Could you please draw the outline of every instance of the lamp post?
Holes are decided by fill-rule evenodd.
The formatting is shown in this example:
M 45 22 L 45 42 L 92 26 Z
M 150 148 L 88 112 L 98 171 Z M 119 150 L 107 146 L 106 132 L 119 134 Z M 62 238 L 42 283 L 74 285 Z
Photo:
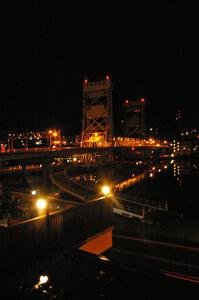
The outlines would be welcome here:
M 37 200 L 36 203 L 36 207 L 37 207 L 39 211 L 39 215 L 41 215 L 45 213 L 45 211 L 48 216 L 48 212 L 47 201 L 45 199 L 41 198 Z
M 52 147 L 52 132 L 53 134 L 52 130 L 50 130 L 48 131 L 49 137 L 49 144 L 51 150 Z
M 45 240 L 48 242 L 49 241 L 50 233 L 50 224 L 49 211 L 48 204 L 46 200 L 42 198 L 39 198 L 36 202 L 36 207 L 37 207 L 39 212 L 39 216 L 43 216 L 47 217 L 45 219 L 45 227 L 46 227 L 44 239 Z
M 102 188 L 102 192 L 106 198 L 110 193 L 111 191 L 111 189 L 108 185 L 104 185 Z

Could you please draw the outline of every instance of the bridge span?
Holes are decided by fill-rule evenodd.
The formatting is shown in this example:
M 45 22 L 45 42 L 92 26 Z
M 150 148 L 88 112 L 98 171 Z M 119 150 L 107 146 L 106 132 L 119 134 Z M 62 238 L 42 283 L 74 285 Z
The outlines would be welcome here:
M 35 148 L 19 149 L 15 149 L 11 151 L 7 150 L 8 151 L 0 151 L 0 163 L 6 161 L 17 160 L 21 160 L 35 158 L 42 158 L 51 157 L 51 158 L 64 155 L 87 154 L 103 154 L 116 153 L 124 151 L 127 149 L 131 149 L 132 151 L 136 151 L 136 148 L 142 150 L 146 149 L 153 151 L 159 151 L 170 148 L 167 144 L 157 144 L 157 145 L 145 143 L 146 144 L 135 144 L 138 146 L 133 146 L 129 141 L 123 140 L 122 142 L 110 147 L 87 147 L 89 148 L 81 147 L 65 147 L 53 149 L 48 148 Z

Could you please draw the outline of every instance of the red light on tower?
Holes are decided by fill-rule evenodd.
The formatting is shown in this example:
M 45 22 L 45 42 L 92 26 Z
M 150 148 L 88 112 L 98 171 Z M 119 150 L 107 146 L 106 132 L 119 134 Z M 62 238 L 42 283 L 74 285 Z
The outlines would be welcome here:
M 110 78 L 108 74 L 106 77 L 106 80 L 110 80 Z
M 87 84 L 88 82 L 88 80 L 86 78 L 84 81 L 84 84 Z
M 127 98 L 125 101 L 125 104 L 128 104 L 129 102 L 129 100 Z
M 144 103 L 145 101 L 144 97 L 143 99 L 142 97 L 140 100 L 141 103 Z

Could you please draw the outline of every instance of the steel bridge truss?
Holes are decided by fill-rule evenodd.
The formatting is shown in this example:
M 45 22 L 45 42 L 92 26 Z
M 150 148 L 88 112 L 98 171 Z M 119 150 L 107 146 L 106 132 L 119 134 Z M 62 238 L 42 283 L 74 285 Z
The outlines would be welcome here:
M 35 132 L 17 133 L 10 133 L 8 136 L 8 148 L 9 150 L 13 150 L 14 148 L 14 141 L 16 140 L 25 142 L 24 143 L 24 147 L 27 148 L 28 146 L 28 142 L 32 140 L 39 140 L 44 139 L 48 140 L 49 147 L 51 147 L 54 145 L 59 145 L 60 147 L 61 141 L 61 131 L 59 130 L 50 130 L 46 132 Z
M 105 80 L 93 82 L 88 82 L 86 79 L 83 86 L 83 119 L 81 139 L 81 147 L 105 147 L 111 145 L 113 131 L 112 110 L 112 84 L 108 75 Z

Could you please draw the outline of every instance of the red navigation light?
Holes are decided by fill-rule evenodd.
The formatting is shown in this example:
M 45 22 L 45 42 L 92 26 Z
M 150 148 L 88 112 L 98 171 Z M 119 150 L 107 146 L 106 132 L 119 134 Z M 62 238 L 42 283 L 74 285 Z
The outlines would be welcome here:
M 84 81 L 84 84 L 87 84 L 88 82 L 88 80 L 86 78 Z
M 129 102 L 128 98 L 127 100 L 126 98 L 125 103 L 128 104 Z
M 106 77 L 106 80 L 109 80 L 110 78 L 108 74 Z
M 144 103 L 145 101 L 144 97 L 143 99 L 142 97 L 140 100 L 141 103 Z

